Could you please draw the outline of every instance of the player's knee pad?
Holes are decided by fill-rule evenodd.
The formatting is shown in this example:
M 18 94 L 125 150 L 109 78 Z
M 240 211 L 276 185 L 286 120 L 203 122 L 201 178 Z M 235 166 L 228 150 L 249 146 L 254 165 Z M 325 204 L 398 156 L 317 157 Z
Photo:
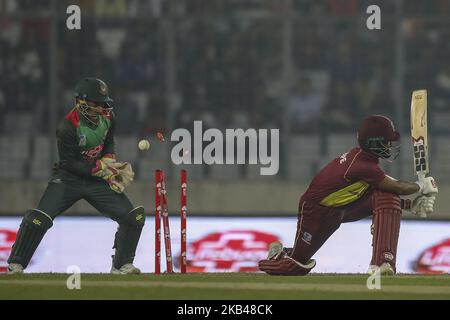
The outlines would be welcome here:
M 372 199 L 373 203 L 373 209 L 374 211 L 387 209 L 388 210 L 393 212 L 396 211 L 400 211 L 401 213 L 401 202 L 400 198 L 397 194 L 386 192 L 375 190 L 377 191 L 374 191 Z
M 16 240 L 12 248 L 11 254 L 8 260 L 9 263 L 19 263 L 25 268 L 28 264 L 37 247 L 41 241 L 48 229 L 52 227 L 53 223 L 52 218 L 41 210 L 33 209 L 26 212 L 23 219 L 17 234 Z
M 396 257 L 400 226 L 401 214 L 401 201 L 398 195 L 379 191 L 375 191 L 373 197 L 373 221 L 372 230 L 373 239 L 372 243 L 373 249 L 372 260 L 371 264 L 379 266 L 387 261 L 395 270 Z
M 53 223 L 53 221 L 51 217 L 44 212 L 36 209 L 33 209 L 26 212 L 23 219 L 22 224 L 26 225 L 30 227 L 35 228 L 46 231 L 47 230 L 52 227 Z
M 145 214 L 143 206 L 139 206 L 130 211 L 129 213 L 120 220 L 119 221 L 119 225 L 141 228 L 144 226 L 145 222 Z
M 133 262 L 137 245 L 139 241 L 142 229 L 145 223 L 144 207 L 140 206 L 129 212 L 124 218 L 119 221 L 119 227 L 116 233 L 113 247 L 116 251 L 113 257 L 113 263 L 114 267 L 119 268 L 125 264 Z

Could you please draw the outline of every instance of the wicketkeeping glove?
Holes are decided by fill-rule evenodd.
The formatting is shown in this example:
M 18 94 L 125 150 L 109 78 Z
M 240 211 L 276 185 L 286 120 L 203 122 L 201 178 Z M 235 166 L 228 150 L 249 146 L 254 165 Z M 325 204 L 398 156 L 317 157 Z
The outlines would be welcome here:
M 124 191 L 125 187 L 122 183 L 118 182 L 117 180 L 113 178 L 114 179 L 108 180 L 107 181 L 107 182 L 111 189 L 117 193 L 122 193 Z
M 96 165 L 91 171 L 91 175 L 97 177 L 101 178 L 107 181 L 119 173 L 119 171 L 111 165 L 116 161 L 112 155 L 106 155 L 100 159 L 96 161 Z
M 117 174 L 111 177 L 110 179 L 106 180 L 111 188 L 113 190 L 118 193 L 122 193 L 128 185 L 132 182 L 134 178 L 134 174 L 133 170 L 131 166 L 128 162 L 119 162 L 110 163 L 110 167 L 117 171 Z
M 117 162 L 110 165 L 113 167 L 117 170 L 118 170 L 118 175 L 115 179 L 119 180 L 127 186 L 133 181 L 134 177 L 134 172 L 133 172 L 131 164 L 127 162 Z
M 118 173 L 118 174 L 112 177 L 108 182 L 110 186 L 114 191 L 118 193 L 122 193 L 127 186 L 133 181 L 134 177 L 134 173 L 132 169 L 131 164 L 127 162 L 116 162 L 110 165 L 119 172 Z
M 118 193 L 122 193 L 127 186 L 133 181 L 134 177 L 134 173 L 131 166 L 128 162 L 119 162 L 115 159 L 114 155 L 107 154 L 100 159 L 96 161 L 96 166 L 92 169 L 91 173 L 93 176 L 101 178 L 106 181 L 112 190 Z

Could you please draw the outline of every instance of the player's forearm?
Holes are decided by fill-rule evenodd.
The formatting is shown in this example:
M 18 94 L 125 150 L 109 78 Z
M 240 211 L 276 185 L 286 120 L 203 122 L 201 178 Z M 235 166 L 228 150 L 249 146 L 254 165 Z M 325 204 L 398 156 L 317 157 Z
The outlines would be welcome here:
M 408 195 L 413 194 L 419 192 L 420 188 L 418 184 L 406 181 L 397 180 L 391 177 L 387 176 L 380 182 L 380 183 L 377 188 L 378 189 L 385 192 L 389 192 L 394 193 L 400 195 Z
M 401 195 L 408 195 L 413 194 L 419 192 L 420 188 L 418 184 L 406 181 L 397 181 L 395 188 L 396 194 Z

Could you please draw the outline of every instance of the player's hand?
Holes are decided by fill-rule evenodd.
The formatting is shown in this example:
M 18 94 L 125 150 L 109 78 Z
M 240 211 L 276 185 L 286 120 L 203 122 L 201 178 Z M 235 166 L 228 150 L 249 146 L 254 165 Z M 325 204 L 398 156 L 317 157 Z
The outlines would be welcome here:
M 424 195 L 437 194 L 438 192 L 438 188 L 436 183 L 433 177 L 427 177 L 422 180 L 417 181 L 416 184 L 418 184 L 420 188 L 418 192 Z
M 110 164 L 114 163 L 116 162 L 116 158 L 114 154 L 106 154 L 100 159 L 104 162 L 109 165 Z
M 134 172 L 130 163 L 126 162 L 116 162 L 110 165 L 118 171 L 118 175 L 113 178 L 118 181 L 126 187 L 134 180 Z
M 413 200 L 410 211 L 414 214 L 422 217 L 426 217 L 426 216 L 434 211 L 434 204 L 436 197 L 435 195 L 431 195 L 427 196 L 423 195 L 420 195 Z
M 429 195 L 431 196 L 427 196 L 426 199 L 424 199 L 422 206 L 423 210 L 428 214 L 433 213 L 434 209 L 434 205 L 436 197 L 435 195 Z
M 114 162 L 109 158 L 102 158 L 96 161 L 96 165 L 91 171 L 92 176 L 98 177 L 103 179 L 105 180 L 109 180 L 113 177 L 117 175 L 118 175 L 119 171 L 111 165 Z
M 111 189 L 117 193 L 122 193 L 127 186 L 133 181 L 134 177 L 134 173 L 132 169 L 131 164 L 127 162 L 115 162 L 110 164 L 111 167 L 115 169 L 118 173 L 114 175 L 109 179 L 107 181 Z
M 111 165 L 111 166 L 118 170 L 119 174 L 119 175 L 124 182 L 128 185 L 130 183 L 134 180 L 134 172 L 130 163 L 126 162 L 117 162 Z
M 423 195 L 419 195 L 412 201 L 410 211 L 412 214 L 424 217 L 426 216 L 426 213 L 424 208 L 423 205 L 426 198 L 427 197 Z
M 107 180 L 107 182 L 110 187 L 114 192 L 119 193 L 123 193 L 125 187 L 121 182 L 116 180 L 116 177 L 112 178 L 114 179 Z

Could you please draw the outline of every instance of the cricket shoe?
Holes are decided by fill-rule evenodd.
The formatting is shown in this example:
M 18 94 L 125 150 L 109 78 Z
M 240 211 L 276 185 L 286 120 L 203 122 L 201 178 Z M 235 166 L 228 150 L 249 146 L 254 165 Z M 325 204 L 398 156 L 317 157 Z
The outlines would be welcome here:
M 22 265 L 20 264 L 14 263 L 12 263 L 8 265 L 7 272 L 9 274 L 20 274 L 24 273 L 24 269 Z
M 368 270 L 367 273 L 372 275 L 373 274 L 378 273 L 382 276 L 393 276 L 395 273 L 394 269 L 392 267 L 389 263 L 385 262 L 380 266 L 374 265 L 370 265 Z
M 120 268 L 118 269 L 113 266 L 112 266 L 110 274 L 139 274 L 141 273 L 140 269 L 136 267 L 131 263 L 127 263 Z
M 282 243 L 278 241 L 274 241 L 276 242 L 272 242 L 269 246 L 269 250 L 268 253 L 267 260 L 276 260 L 280 258 L 285 255 L 286 251 L 285 253 Z

